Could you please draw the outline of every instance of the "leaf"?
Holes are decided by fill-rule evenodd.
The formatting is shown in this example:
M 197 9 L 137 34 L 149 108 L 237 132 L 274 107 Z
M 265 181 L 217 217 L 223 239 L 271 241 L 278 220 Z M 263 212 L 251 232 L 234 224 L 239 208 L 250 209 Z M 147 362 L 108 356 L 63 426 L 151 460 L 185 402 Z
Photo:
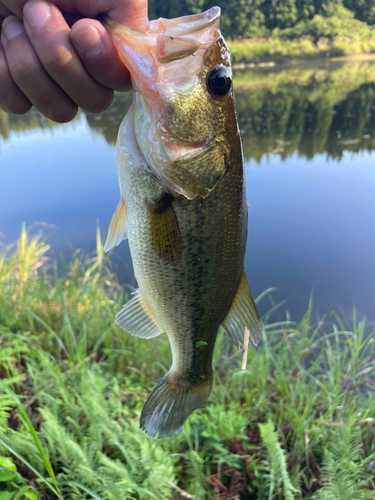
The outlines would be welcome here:
M 37 496 L 29 490 L 31 490 L 31 487 L 27 485 L 26 485 L 19 489 L 18 491 L 14 497 L 13 496 L 12 500 L 18 500 L 26 498 L 30 500 L 38 500 Z
M 0 482 L 5 482 L 10 480 L 16 477 L 17 473 L 12 471 L 0 471 Z
M 16 491 L 10 492 L 2 491 L 4 492 L 0 492 L 0 500 L 10 500 L 12 499 L 15 492 Z
M 38 450 L 40 456 L 44 464 L 46 470 L 50 477 L 55 488 L 58 493 L 57 496 L 61 496 L 59 489 L 53 469 L 49 460 L 48 453 L 44 449 L 29 417 L 26 410 L 16 394 L 12 390 L 6 386 L 4 382 L 0 381 L 0 382 L 5 390 L 14 400 L 16 404 L 19 413 L 30 433 Z
M 14 465 L 13 458 L 0 456 L 0 466 L 5 468 L 7 469 L 14 470 L 16 471 L 17 469 L 15 463 Z
M 110 486 L 101 488 L 97 490 L 96 491 L 96 492 L 109 491 L 109 490 L 122 489 L 130 491 L 135 491 L 140 493 L 144 493 L 149 498 L 153 498 L 157 499 L 159 497 L 157 497 L 147 489 L 134 485 L 112 485 Z
M 33 493 L 29 491 L 24 493 L 25 498 L 26 498 L 30 500 L 38 500 L 37 496 Z
M 199 348 L 200 347 L 208 345 L 207 342 L 203 341 L 198 341 L 197 343 L 196 341 L 195 347 Z
M 37 470 L 33 468 L 31 464 L 14 450 L 5 442 L 0 438 L 0 445 L 6 449 L 11 453 L 19 460 L 23 463 L 32 471 L 39 477 L 40 481 L 44 482 L 49 489 L 60 499 L 62 500 L 61 496 L 53 487 Z M 0 500 L 2 500 L 1 498 L 0 496 Z
M 103 500 L 102 497 L 101 497 L 84 486 L 79 484 L 75 482 L 70 482 L 68 483 L 74 486 L 75 486 L 83 491 L 89 495 L 96 500 Z

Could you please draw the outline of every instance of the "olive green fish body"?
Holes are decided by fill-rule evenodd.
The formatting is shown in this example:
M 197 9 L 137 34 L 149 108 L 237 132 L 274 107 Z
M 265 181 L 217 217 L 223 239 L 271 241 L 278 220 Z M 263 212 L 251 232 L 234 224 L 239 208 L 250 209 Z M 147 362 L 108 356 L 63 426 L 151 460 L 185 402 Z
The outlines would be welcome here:
M 135 273 L 140 289 L 161 329 L 167 333 L 173 350 L 173 366 L 172 371 L 192 379 L 211 376 L 211 359 L 218 328 L 229 309 L 240 280 L 246 241 L 247 207 L 244 195 L 242 166 L 239 141 L 230 170 L 218 187 L 205 199 L 188 200 L 181 195 L 174 196 L 164 191 L 150 173 L 143 171 L 133 171 L 129 177 L 130 181 L 123 195 L 127 209 L 128 237 Z M 163 211 L 173 211 L 176 231 L 172 236 L 178 247 L 175 252 L 156 247 L 153 235 L 159 231 L 159 238 L 165 238 L 164 227 L 158 227 L 157 220 Z M 205 341 L 207 346 L 195 348 L 195 343 Z
M 250 328 L 250 343 L 256 344 L 260 336 L 260 322 L 243 269 L 247 230 L 247 206 L 245 194 L 242 149 L 234 108 L 232 92 L 225 79 L 230 73 L 227 48 L 214 24 L 218 18 L 217 10 L 212 9 L 206 13 L 176 20 L 184 27 L 177 29 L 172 20 L 158 20 L 165 25 L 150 28 L 159 34 L 147 50 L 143 62 L 144 80 L 151 79 L 147 84 L 135 74 L 140 68 L 130 68 L 134 84 L 134 101 L 120 129 L 118 143 L 118 169 L 121 199 L 110 226 L 105 250 L 119 243 L 127 233 L 135 274 L 140 289 L 116 317 L 116 321 L 125 331 L 144 338 L 152 338 L 163 332 L 168 333 L 173 359 L 172 367 L 155 388 L 142 411 L 141 426 L 151 435 L 166 437 L 179 432 L 190 413 L 206 401 L 212 386 L 212 358 L 218 329 L 221 324 L 237 345 L 242 346 L 244 327 Z M 186 81 L 176 75 L 176 69 L 172 66 L 182 50 L 188 65 L 193 65 L 192 73 Z M 219 68 L 219 89 L 207 90 L 208 78 Z M 165 34 L 172 30 L 182 37 L 177 48 Z M 121 40 L 121 49 L 131 43 L 127 32 L 125 42 Z M 135 64 L 127 53 L 126 65 Z M 159 51 L 159 60 L 153 52 L 160 44 Z M 198 43 L 191 34 L 201 37 Z M 200 54 L 199 62 L 191 58 Z M 152 65 L 156 57 L 160 65 Z M 211 95 L 217 90 L 219 97 Z

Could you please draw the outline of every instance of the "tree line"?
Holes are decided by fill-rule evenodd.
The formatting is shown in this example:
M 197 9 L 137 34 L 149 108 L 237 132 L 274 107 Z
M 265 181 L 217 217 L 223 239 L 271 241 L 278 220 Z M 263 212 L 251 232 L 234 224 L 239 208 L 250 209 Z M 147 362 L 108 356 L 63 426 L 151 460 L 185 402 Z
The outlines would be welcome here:
M 215 5 L 220 6 L 222 10 L 221 27 L 224 36 L 231 37 L 269 37 L 275 29 L 281 30 L 294 27 L 295 25 L 308 22 L 316 16 L 343 18 L 354 18 L 371 25 L 375 25 L 375 0 L 182 0 L 178 2 L 174 0 L 149 0 L 149 8 L 150 18 L 154 19 L 159 17 L 172 18 L 204 11 Z

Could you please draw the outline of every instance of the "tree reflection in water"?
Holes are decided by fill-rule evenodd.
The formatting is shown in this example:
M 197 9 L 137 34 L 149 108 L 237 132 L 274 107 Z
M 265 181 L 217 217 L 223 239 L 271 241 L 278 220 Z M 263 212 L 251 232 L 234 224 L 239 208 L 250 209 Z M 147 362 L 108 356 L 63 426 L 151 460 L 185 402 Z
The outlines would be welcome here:
M 234 78 L 236 101 L 240 127 L 243 138 L 245 158 L 259 162 L 264 155 L 279 154 L 283 160 L 296 152 L 300 156 L 311 160 L 316 153 L 326 153 L 328 158 L 340 159 L 345 150 L 356 152 L 375 150 L 375 64 L 357 64 L 317 69 L 298 69 L 294 68 L 278 71 L 274 69 L 252 69 L 236 72 Z M 93 132 L 104 136 L 109 144 L 116 144 L 118 127 L 131 103 L 131 94 L 117 94 L 110 108 L 98 116 L 83 111 L 90 128 Z M 33 110 L 23 116 L 9 115 L 0 110 L 0 144 L 8 138 L 11 132 L 22 132 L 34 129 L 50 129 L 57 125 Z

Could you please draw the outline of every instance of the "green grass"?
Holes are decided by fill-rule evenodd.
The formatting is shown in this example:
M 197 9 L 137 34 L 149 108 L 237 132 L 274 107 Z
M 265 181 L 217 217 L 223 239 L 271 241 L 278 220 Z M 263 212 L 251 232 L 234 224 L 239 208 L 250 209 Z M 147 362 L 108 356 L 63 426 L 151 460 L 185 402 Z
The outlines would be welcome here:
M 323 36 L 317 40 L 311 40 L 309 36 L 288 40 L 277 37 L 271 37 L 267 39 L 249 39 L 228 41 L 228 46 L 231 53 L 232 60 L 235 65 L 239 66 L 243 63 L 258 63 L 271 61 L 282 62 L 286 62 L 292 60 L 305 60 L 321 58 L 355 58 L 361 55 L 375 54 L 375 37 L 371 37 L 358 40 L 344 36 L 339 36 L 330 41 Z
M 313 321 L 313 302 L 308 303 L 306 315 L 297 324 L 288 317 L 279 322 L 273 309 L 264 316 L 264 337 L 258 348 L 249 350 L 247 370 L 240 370 L 242 357 L 223 334 L 219 334 L 215 352 L 215 380 L 213 392 L 204 408 L 194 412 L 178 436 L 159 441 L 139 430 L 139 415 L 148 393 L 170 366 L 171 356 L 166 336 L 146 341 L 131 337 L 114 325 L 113 318 L 127 298 L 111 269 L 110 261 L 103 254 L 99 231 L 95 255 L 86 256 L 77 252 L 58 274 L 56 263 L 46 258 L 47 244 L 42 235 L 29 235 L 23 228 L 19 242 L 0 252 L 0 500 L 99 499 L 107 500 L 138 499 L 228 499 L 260 500 L 300 498 L 354 500 L 374 497 L 375 420 L 374 375 L 374 326 L 365 324 L 354 315 L 350 325 L 334 312 L 318 322 Z

